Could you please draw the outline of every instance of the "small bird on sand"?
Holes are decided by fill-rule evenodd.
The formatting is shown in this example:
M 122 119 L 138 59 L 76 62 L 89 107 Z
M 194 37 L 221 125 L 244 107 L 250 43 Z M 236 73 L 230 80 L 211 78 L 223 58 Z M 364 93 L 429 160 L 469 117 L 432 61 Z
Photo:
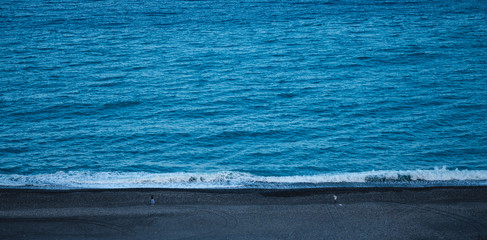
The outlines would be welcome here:
M 333 195 L 334 202 L 336 205 L 337 201 L 337 197 L 334 193 Z

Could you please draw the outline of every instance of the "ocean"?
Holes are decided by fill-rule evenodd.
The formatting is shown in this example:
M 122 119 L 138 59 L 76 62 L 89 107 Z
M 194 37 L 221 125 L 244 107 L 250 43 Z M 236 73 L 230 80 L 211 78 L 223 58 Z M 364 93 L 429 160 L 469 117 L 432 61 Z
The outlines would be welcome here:
M 479 0 L 203 0 L 6 0 L 0 6 L 0 188 L 80 189 L 87 188 L 283 188 L 361 186 L 454 186 L 487 185 L 487 2 Z

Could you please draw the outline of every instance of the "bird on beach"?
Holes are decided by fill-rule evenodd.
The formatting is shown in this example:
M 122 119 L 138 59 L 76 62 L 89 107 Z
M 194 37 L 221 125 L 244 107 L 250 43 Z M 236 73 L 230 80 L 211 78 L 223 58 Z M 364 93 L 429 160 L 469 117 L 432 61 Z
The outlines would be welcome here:
M 337 201 L 337 197 L 334 193 L 333 195 L 334 202 L 336 205 Z

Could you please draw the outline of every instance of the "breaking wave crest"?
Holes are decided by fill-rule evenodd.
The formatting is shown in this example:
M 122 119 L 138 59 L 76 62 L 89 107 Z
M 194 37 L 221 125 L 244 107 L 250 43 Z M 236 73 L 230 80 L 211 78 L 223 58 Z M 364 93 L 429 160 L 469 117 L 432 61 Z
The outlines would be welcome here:
M 449 170 L 444 167 L 431 170 L 385 171 L 374 171 L 354 173 L 332 173 L 319 175 L 301 176 L 258 176 L 246 173 L 234 172 L 202 173 L 178 173 L 112 172 L 94 172 L 76 171 L 31 175 L 18 175 L 0 174 L 0 187 L 7 188 L 64 189 L 112 189 L 135 188 L 184 188 L 192 189 L 199 188 L 203 189 L 222 188 L 302 188 L 325 187 L 350 187 L 411 186 L 415 187 L 428 186 L 487 186 L 487 170 Z

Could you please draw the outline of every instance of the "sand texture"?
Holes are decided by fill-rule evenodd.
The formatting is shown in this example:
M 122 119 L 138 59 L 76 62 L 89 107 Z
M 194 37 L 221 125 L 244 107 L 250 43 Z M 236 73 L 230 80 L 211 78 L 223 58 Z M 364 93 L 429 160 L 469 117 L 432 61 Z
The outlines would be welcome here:
M 279 190 L 180 190 L 158 189 L 96 190 L 60 191 L 0 189 L 0 239 L 396 239 L 466 239 L 487 240 L 487 187 L 451 187 L 447 188 L 362 188 Z M 149 203 L 151 194 L 157 203 L 152 207 Z M 339 198 L 336 204 L 333 199 L 334 193 Z

